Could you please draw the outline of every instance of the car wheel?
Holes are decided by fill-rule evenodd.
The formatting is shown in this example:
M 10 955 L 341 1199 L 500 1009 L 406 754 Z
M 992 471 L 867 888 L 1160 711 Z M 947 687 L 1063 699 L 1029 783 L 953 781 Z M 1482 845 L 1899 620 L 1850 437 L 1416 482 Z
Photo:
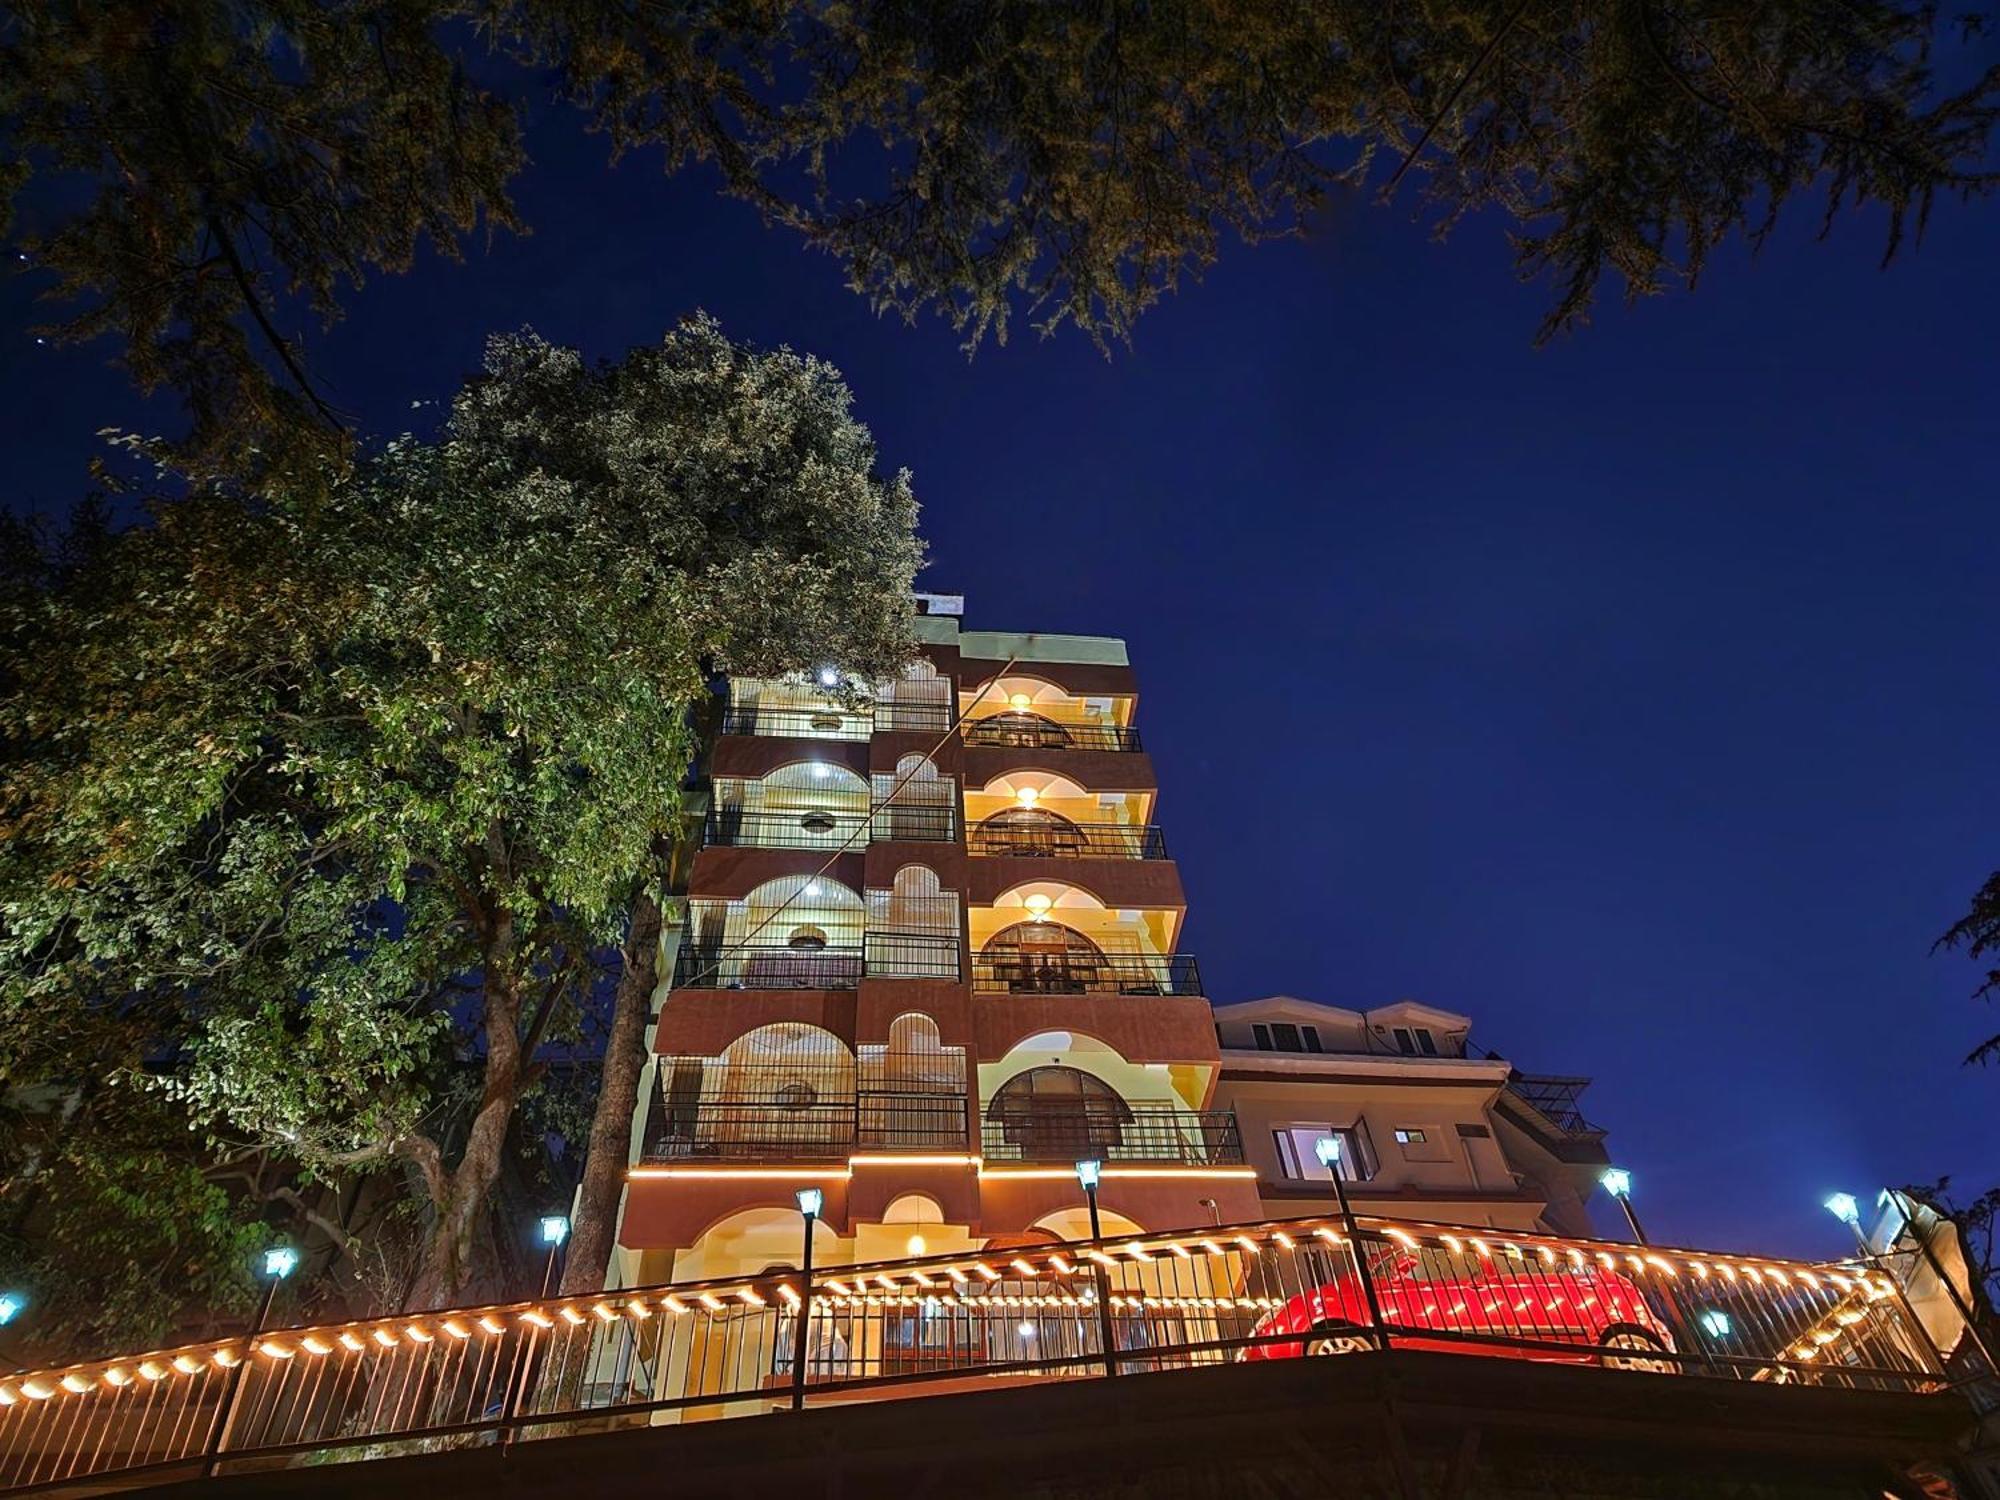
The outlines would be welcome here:
M 1662 1373 L 1676 1373 L 1679 1366 L 1672 1360 L 1656 1357 L 1666 1352 L 1666 1346 L 1659 1337 L 1644 1329 L 1626 1324 L 1608 1329 L 1600 1342 L 1599 1362 L 1604 1368 Z
M 1304 1347 L 1306 1356 L 1339 1355 L 1366 1352 L 1374 1347 L 1373 1340 L 1348 1323 L 1325 1322 L 1315 1325 Z

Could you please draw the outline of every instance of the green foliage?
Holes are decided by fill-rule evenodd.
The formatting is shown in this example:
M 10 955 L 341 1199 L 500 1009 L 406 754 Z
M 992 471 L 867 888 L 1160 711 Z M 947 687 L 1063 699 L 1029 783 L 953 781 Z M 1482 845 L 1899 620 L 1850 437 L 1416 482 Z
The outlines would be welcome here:
M 195 420 L 183 457 L 206 470 L 289 468 L 300 477 L 341 446 L 291 329 L 302 314 L 335 315 L 343 287 L 406 266 L 420 237 L 450 254 L 477 223 L 518 229 L 507 186 L 523 160 L 511 90 L 557 86 L 616 150 L 658 148 L 668 170 L 712 162 L 726 188 L 843 261 L 857 290 L 909 316 L 934 307 L 976 341 L 1025 309 L 1046 328 L 1070 321 L 1103 344 L 1236 236 L 1250 241 L 1307 227 L 1333 191 L 1417 171 L 1439 232 L 1484 209 L 1512 224 L 1517 269 L 1555 285 L 1543 336 L 1583 320 L 1607 271 L 1633 296 L 1692 281 L 1729 235 L 1761 239 L 1792 198 L 1816 192 L 1825 217 L 1868 203 L 1885 208 L 1890 254 L 1943 193 L 1985 192 L 1996 180 L 1981 170 L 2000 98 L 2000 67 L 1943 96 L 1929 72 L 1936 8 L 1898 0 L 1459 0 L 1383 5 L 1377 0 L 1108 0 L 1092 5 L 957 5 L 928 0 L 669 0 L 637 7 L 579 0 L 163 0 L 143 8 L 0 0 L 0 198 L 17 200 L 35 170 L 77 177 L 89 191 L 29 242 L 81 310 L 55 330 L 64 339 L 116 335 L 139 383 L 182 391 Z
M 2000 957 L 2000 872 L 1994 872 L 1974 896 L 1967 913 L 1940 937 L 1934 947 L 1962 951 L 1972 960 L 1993 962 Z M 1965 1061 L 1985 1063 L 2000 1060 L 2000 1034 L 1995 1034 L 1976 1046 Z M 1987 969 L 1974 993 L 1979 998 L 1991 999 L 2000 993 L 2000 965 Z
M 104 1072 L 178 1106 L 222 1149 L 278 1152 L 324 1178 L 391 1159 L 413 1167 L 430 1199 L 432 1262 L 416 1296 L 441 1295 L 462 1282 L 518 1101 L 541 1080 L 540 1050 L 567 1029 L 635 894 L 656 882 L 694 742 L 687 716 L 713 669 L 790 672 L 830 660 L 867 677 L 893 672 L 909 654 L 909 590 L 921 557 L 907 476 L 882 477 L 838 374 L 816 360 L 737 347 L 699 318 L 619 363 L 595 367 L 528 334 L 496 339 L 436 442 L 395 440 L 328 487 L 272 492 L 258 504 L 209 491 L 157 507 L 152 525 L 108 540 L 11 603 L 0 833 L 0 1059 L 61 1069 L 63 1054 L 30 1039 L 118 1022 L 133 1046 Z
M 258 1295 L 251 1275 L 256 1253 L 275 1239 L 247 1201 L 208 1178 L 183 1121 L 157 1103 L 126 1091 L 98 1095 L 76 1109 L 73 1100 L 43 1099 L 39 1108 L 10 1107 L 3 1112 L 9 1229 L 0 1236 L 0 1277 L 32 1295 L 32 1337 L 66 1351 L 131 1349 L 166 1342 L 192 1320 L 247 1311 Z

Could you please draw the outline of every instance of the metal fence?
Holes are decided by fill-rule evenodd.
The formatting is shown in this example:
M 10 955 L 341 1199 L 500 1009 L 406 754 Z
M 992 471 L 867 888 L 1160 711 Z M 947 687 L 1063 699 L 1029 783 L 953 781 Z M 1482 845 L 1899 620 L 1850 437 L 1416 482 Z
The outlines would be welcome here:
M 1947 1387 L 1940 1360 L 1888 1274 L 1868 1264 L 1818 1265 L 1368 1218 L 1279 1221 L 824 1269 L 808 1281 L 792 1272 L 274 1331 L 0 1378 L 0 1488 L 198 1473 L 208 1456 L 225 1471 L 247 1471 L 772 1411 L 867 1393 L 875 1398 L 1002 1384 L 1403 1348 L 1498 1355 L 1684 1378 L 1933 1394 Z
M 1003 714 L 964 722 L 961 727 L 964 742 L 970 746 L 1040 749 L 1136 752 L 1142 748 L 1139 733 L 1135 727 L 1096 723 L 1060 723 L 1030 715 Z
M 1068 1111 L 1045 1106 L 998 1110 L 982 1121 L 982 1151 L 986 1162 L 1072 1163 L 1090 1158 L 1110 1162 L 1165 1163 L 1189 1165 L 1241 1165 L 1244 1159 L 1241 1137 L 1234 1111 L 1194 1111 L 1136 1108 L 1122 1115 L 1088 1108 L 1080 1106 Z
M 739 1066 L 708 1059 L 666 1059 L 659 1071 L 642 1149 L 644 1161 L 845 1160 L 858 1150 L 967 1151 L 968 1143 L 965 1065 L 961 1049 L 907 1056 L 876 1053 L 829 1063 Z
M 874 732 L 873 714 L 833 708 L 767 708 L 752 704 L 738 704 L 725 709 L 720 732 L 725 734 L 855 741 L 867 741 Z
M 677 989 L 855 989 L 862 977 L 957 980 L 962 977 L 961 946 L 956 936 L 922 933 L 867 932 L 861 945 L 837 945 L 803 948 L 781 943 L 740 945 L 720 948 L 684 944 L 676 954 L 674 984 Z
M 1534 1238 L 1484 1239 L 1470 1231 L 1364 1221 L 1358 1258 L 1340 1220 L 1308 1220 L 1033 1250 L 1014 1257 L 939 1257 L 828 1271 L 803 1290 L 795 1276 L 658 1288 L 599 1299 L 531 1304 L 286 1332 L 29 1376 L 0 1387 L 0 1477 L 13 1486 L 199 1457 L 217 1432 L 232 1465 L 431 1448 L 560 1430 L 583 1418 L 640 1421 L 751 1413 L 821 1394 L 977 1375 L 1021 1381 L 1242 1360 L 1366 1352 L 1384 1341 L 1705 1376 L 1878 1389 L 1934 1389 L 1939 1368 L 1885 1276 L 1854 1267 L 1814 1267 Z M 800 1361 L 798 1306 L 811 1299 Z
M 1004 821 L 1009 815 L 1002 814 L 1001 821 L 990 820 L 969 830 L 969 853 L 982 857 L 1014 857 L 1161 860 L 1167 858 L 1162 831 L 1154 825 L 1098 823 L 1075 823 L 1053 819 L 1046 822 Z
M 1191 955 L 1097 954 L 1023 948 L 975 955 L 971 963 L 974 992 L 1025 994 L 1105 994 L 1198 996 L 1203 993 L 1198 967 Z

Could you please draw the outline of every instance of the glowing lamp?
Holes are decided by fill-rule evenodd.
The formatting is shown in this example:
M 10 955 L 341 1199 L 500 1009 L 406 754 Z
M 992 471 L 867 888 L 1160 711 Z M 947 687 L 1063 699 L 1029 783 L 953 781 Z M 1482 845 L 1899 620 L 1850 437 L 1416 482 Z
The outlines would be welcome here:
M 824 780 L 830 775 L 830 768 L 823 762 L 811 762 L 810 773 L 813 779 Z
M 1341 1142 L 1338 1136 L 1321 1136 L 1315 1143 L 1315 1153 L 1321 1164 L 1331 1169 L 1335 1168 L 1340 1160 L 1342 1152 Z
M 839 681 L 839 672 L 831 666 L 825 666 L 818 671 L 818 679 L 821 685 L 827 687 L 832 687 L 837 685 Z
M 1851 1193 L 1837 1192 L 1827 1197 L 1822 1205 L 1839 1220 L 1851 1226 L 1858 1227 L 1860 1218 L 1857 1200 Z
M 570 1229 L 570 1221 L 565 1215 L 543 1215 L 539 1221 L 539 1231 L 541 1242 L 552 1247 L 564 1244 Z
M 1030 915 L 1031 919 L 1038 922 L 1045 921 L 1052 904 L 1051 898 L 1044 894 L 1037 893 L 1026 896 L 1024 904 Z
M 1095 1159 L 1078 1160 L 1074 1166 L 1075 1173 L 1080 1185 L 1087 1189 L 1095 1189 L 1101 1181 L 1102 1161 Z
M 803 895 L 808 898 L 818 898 L 821 894 L 822 889 L 818 881 L 811 881 L 804 887 Z
M 1711 1337 L 1717 1339 L 1728 1337 L 1732 1331 L 1732 1323 L 1728 1314 L 1718 1309 L 1708 1309 L 1699 1315 L 1698 1322 L 1703 1331 Z
M 808 1219 L 816 1218 L 822 1211 L 824 1204 L 824 1191 L 817 1187 L 808 1187 L 797 1190 L 795 1197 L 800 1213 Z
M 920 1257 L 926 1254 L 927 1244 L 923 1236 L 919 1234 L 912 1234 L 906 1243 L 906 1249 L 908 1254 L 913 1257 Z
M 11 1323 L 27 1305 L 27 1298 L 24 1293 L 10 1292 L 0 1293 L 0 1326 Z
M 1021 806 L 1028 808 L 1034 807 L 1039 798 L 1039 790 L 1033 787 L 1023 787 L 1018 790 L 1016 794 L 1017 799 Z
M 277 1246 L 266 1250 L 263 1259 L 264 1274 L 274 1280 L 283 1280 L 296 1269 L 299 1259 L 297 1250 L 288 1246 Z
M 1018 1325 L 1019 1336 L 1024 1340 L 1032 1341 L 1036 1336 L 1036 1327 L 1031 1323 L 1023 1322 Z
M 1628 1170 L 1618 1167 L 1609 1167 L 1600 1174 L 1599 1182 L 1606 1192 L 1615 1198 L 1629 1199 L 1632 1185 L 1632 1176 Z
M 1014 693 L 1009 700 L 1009 704 L 1012 709 L 1018 712 L 1028 711 L 1031 705 L 1031 698 L 1025 693 Z

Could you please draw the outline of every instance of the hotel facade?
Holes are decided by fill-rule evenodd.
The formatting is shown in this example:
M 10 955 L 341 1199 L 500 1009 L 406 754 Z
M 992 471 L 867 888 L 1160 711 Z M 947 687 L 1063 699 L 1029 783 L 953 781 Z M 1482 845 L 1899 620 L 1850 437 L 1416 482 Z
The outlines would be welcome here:
M 689 867 L 684 920 L 667 938 L 621 1226 L 618 1278 L 625 1286 L 761 1273 L 800 1261 L 799 1188 L 822 1189 L 812 1257 L 821 1266 L 1085 1238 L 1091 1230 L 1074 1163 L 1101 1160 L 1100 1219 L 1105 1235 L 1247 1221 L 1331 1206 L 1325 1170 L 1302 1145 L 1282 1157 L 1301 1120 L 1349 1141 L 1358 1198 L 1426 1199 L 1464 1220 L 1577 1230 L 1602 1136 L 1568 1137 L 1508 1088 L 1508 1064 L 1463 1058 L 1463 1019 L 1416 1009 L 1452 1056 L 1395 1053 L 1391 1026 L 1379 1046 L 1363 1015 L 1283 999 L 1212 1011 L 1198 962 L 1180 946 L 1186 896 L 1159 824 L 1159 785 L 1144 743 L 1136 678 L 1121 640 L 962 629 L 956 597 L 920 596 L 921 659 L 898 681 L 861 697 L 837 680 L 734 681 L 707 762 L 702 844 Z M 1369 1123 L 1406 1134 L 1423 1121 L 1451 1155 L 1422 1165 L 1423 1148 L 1378 1146 Z M 1319 1055 L 1287 1049 L 1309 1033 Z

